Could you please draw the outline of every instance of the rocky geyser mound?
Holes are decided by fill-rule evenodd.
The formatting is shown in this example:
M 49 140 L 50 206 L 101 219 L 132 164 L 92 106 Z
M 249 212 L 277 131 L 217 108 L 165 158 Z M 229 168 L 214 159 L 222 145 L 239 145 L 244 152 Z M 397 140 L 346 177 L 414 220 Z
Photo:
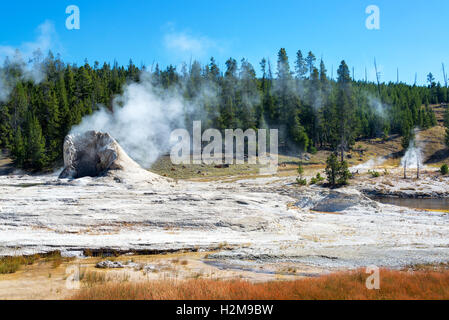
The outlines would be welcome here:
M 59 177 L 62 178 L 73 178 L 75 179 L 88 176 L 95 177 L 105 174 L 113 165 L 118 156 L 117 148 L 117 144 L 113 138 L 108 134 L 93 131 L 89 131 L 81 135 L 69 135 L 65 138 L 63 151 L 64 161 L 64 169 Z
M 130 180 L 131 182 L 135 180 L 145 180 L 146 182 L 163 181 L 162 177 L 149 172 L 144 169 L 127 155 L 127 154 L 117 142 L 110 134 L 94 131 L 88 131 L 82 134 L 70 134 L 65 138 L 63 151 L 64 159 L 64 168 L 59 177 L 61 179 L 76 179 L 86 177 L 92 177 L 113 176 L 117 181 Z

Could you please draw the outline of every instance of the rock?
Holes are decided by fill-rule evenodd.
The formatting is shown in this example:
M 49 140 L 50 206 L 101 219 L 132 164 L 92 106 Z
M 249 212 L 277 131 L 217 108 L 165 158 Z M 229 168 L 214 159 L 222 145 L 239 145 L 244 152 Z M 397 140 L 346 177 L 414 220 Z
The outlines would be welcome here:
M 359 197 L 355 197 L 352 195 L 348 195 L 338 192 L 331 192 L 330 194 L 316 204 L 311 210 L 323 212 L 336 212 L 343 211 L 359 203 L 360 199 Z
M 119 262 L 115 261 L 115 262 L 107 260 L 106 261 L 102 261 L 96 264 L 96 268 L 106 269 L 119 268 L 124 268 L 123 264 Z
M 348 190 L 345 192 L 335 191 L 331 191 L 323 198 L 319 200 L 314 200 L 308 199 L 309 201 L 308 206 L 310 206 L 311 210 L 321 212 L 339 212 L 344 211 L 353 207 L 356 207 L 361 205 L 365 207 L 369 207 L 375 210 L 378 208 L 377 203 L 371 200 L 362 194 L 356 191 L 352 192 Z M 304 205 L 307 203 L 301 203 Z
M 129 261 L 124 264 L 120 262 L 114 262 L 109 260 L 105 260 L 100 262 L 96 264 L 96 268 L 107 269 L 115 269 L 128 268 L 137 270 L 141 270 L 143 266 L 140 264 L 136 263 L 132 261 Z
M 127 263 L 123 265 L 124 266 L 122 267 L 129 268 L 136 270 L 140 270 L 144 267 L 141 264 L 133 262 L 134 261 L 128 261 Z
M 158 270 L 158 268 L 156 266 L 149 264 L 143 266 L 143 271 L 145 274 L 153 272 L 157 272 Z
M 109 134 L 92 131 L 89 131 L 82 135 L 68 135 L 65 139 L 63 152 L 64 158 L 64 169 L 58 178 L 71 178 L 75 179 L 88 176 L 93 177 L 101 176 L 111 168 L 114 167 L 114 163 L 118 157 L 118 145 L 116 142 Z
M 168 181 L 161 177 L 146 170 L 129 157 L 113 137 L 106 133 L 94 131 L 88 131 L 82 134 L 74 134 L 69 135 L 65 138 L 63 151 L 64 159 L 64 168 L 59 177 L 61 179 L 77 179 L 85 177 L 96 177 L 111 176 L 116 183 L 125 183 L 127 179 L 131 182 L 141 181 L 150 182 L 148 183 Z

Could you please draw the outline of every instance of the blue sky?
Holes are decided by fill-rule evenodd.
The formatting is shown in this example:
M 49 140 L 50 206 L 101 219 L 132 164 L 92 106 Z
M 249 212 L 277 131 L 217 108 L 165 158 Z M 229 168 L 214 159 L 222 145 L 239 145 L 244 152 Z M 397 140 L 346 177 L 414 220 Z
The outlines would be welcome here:
M 313 1 L 291 0 L 164 0 L 99 0 L 43 1 L 36 2 L 15 0 L 2 3 L 0 14 L 0 55 L 15 47 L 25 52 L 38 46 L 60 53 L 66 62 L 82 63 L 86 57 L 92 64 L 95 60 L 127 64 L 130 58 L 138 65 L 144 63 L 149 66 L 155 61 L 164 66 L 171 63 L 177 65 L 193 57 L 205 63 L 213 55 L 223 69 L 227 58 L 232 56 L 237 59 L 246 58 L 258 69 L 260 60 L 267 56 L 275 66 L 277 50 L 282 47 L 286 47 L 292 66 L 297 49 L 306 52 L 312 50 L 318 58 L 323 57 L 330 74 L 333 65 L 334 72 L 343 58 L 355 71 L 355 78 L 363 78 L 366 66 L 370 81 L 375 79 L 373 61 L 376 56 L 383 81 L 396 81 L 396 69 L 399 68 L 400 80 L 413 84 L 416 71 L 419 83 L 424 83 L 428 72 L 433 72 L 438 81 L 443 81 L 441 63 L 445 62 L 449 70 L 448 16 L 449 0 L 412 1 L 408 0 L 340 0 Z M 365 8 L 372 3 L 380 8 L 380 30 L 368 30 L 365 26 L 366 15 Z M 81 30 L 66 30 L 66 7 L 73 4 L 80 8 Z

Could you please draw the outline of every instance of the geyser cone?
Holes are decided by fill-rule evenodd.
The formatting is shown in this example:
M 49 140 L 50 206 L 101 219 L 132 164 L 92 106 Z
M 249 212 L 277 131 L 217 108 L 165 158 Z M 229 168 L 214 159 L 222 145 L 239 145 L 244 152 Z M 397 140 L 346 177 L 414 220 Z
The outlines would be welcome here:
M 162 180 L 162 178 L 145 170 L 128 156 L 115 139 L 111 137 L 108 133 L 104 133 L 95 131 L 88 131 L 82 134 L 69 135 L 65 138 L 64 147 L 64 169 L 58 178 L 65 179 L 76 179 L 86 177 L 114 176 L 119 178 L 144 180 Z

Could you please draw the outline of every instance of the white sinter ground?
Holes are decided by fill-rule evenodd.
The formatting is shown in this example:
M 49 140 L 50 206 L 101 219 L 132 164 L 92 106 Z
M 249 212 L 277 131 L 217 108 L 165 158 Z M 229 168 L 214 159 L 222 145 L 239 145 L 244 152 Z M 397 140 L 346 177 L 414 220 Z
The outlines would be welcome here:
M 125 162 L 124 169 L 112 171 L 102 177 L 95 178 L 87 177 L 75 180 L 60 179 L 55 175 L 30 176 L 26 175 L 0 176 L 0 255 L 13 255 L 37 253 L 60 250 L 65 254 L 79 254 L 85 249 L 141 250 L 204 249 L 223 247 L 225 243 L 233 250 L 224 250 L 210 256 L 220 262 L 237 264 L 253 263 L 294 262 L 326 268 L 351 268 L 372 265 L 398 267 L 410 264 L 449 261 L 449 214 L 441 212 L 429 212 L 379 204 L 367 198 L 353 187 L 332 191 L 318 187 L 299 188 L 291 184 L 294 178 L 267 178 L 234 182 L 173 182 L 132 166 L 131 172 L 127 172 Z M 337 211 L 332 214 L 318 211 Z

